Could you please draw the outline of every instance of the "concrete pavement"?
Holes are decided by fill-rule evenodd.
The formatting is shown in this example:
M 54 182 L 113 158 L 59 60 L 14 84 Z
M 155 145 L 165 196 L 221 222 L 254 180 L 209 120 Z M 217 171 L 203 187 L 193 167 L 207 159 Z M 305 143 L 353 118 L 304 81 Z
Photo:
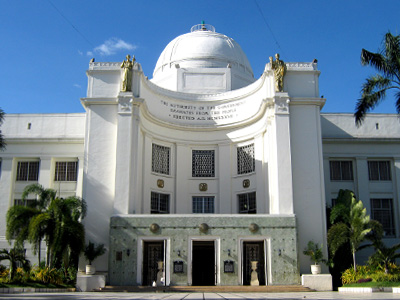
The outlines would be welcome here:
M 0 299 L 21 300 L 37 300 L 41 299 L 48 300 L 52 299 L 69 300 L 87 299 L 90 300 L 115 300 L 119 299 L 146 300 L 216 300 L 224 299 L 228 300 L 249 299 L 324 299 L 361 299 L 365 300 L 374 299 L 400 299 L 400 294 L 386 293 L 349 293 L 327 292 L 284 293 L 112 293 L 76 292 L 74 293 L 35 293 L 13 294 L 0 294 Z

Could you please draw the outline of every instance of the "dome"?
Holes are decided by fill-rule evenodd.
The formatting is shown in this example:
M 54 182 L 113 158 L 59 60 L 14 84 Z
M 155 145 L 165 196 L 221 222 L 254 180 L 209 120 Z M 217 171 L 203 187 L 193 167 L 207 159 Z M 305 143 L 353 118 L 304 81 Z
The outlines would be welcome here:
M 250 82 L 254 81 L 253 71 L 245 54 L 238 43 L 228 36 L 216 32 L 213 26 L 205 24 L 201 24 L 192 27 L 191 32 L 177 37 L 169 43 L 160 55 L 153 73 L 153 79 L 156 84 L 158 80 L 162 80 L 169 75 L 174 76 L 175 68 L 231 68 L 232 73 L 236 74 Z

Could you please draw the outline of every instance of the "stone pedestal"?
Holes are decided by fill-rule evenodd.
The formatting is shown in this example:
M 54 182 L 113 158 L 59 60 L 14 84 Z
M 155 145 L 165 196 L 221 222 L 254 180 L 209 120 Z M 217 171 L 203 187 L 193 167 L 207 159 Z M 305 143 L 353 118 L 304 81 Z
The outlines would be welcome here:
M 106 281 L 106 275 L 89 275 L 78 273 L 76 286 L 78 291 L 86 292 L 105 287 Z
M 251 261 L 251 269 L 252 267 L 251 278 L 250 285 L 253 286 L 259 286 L 259 284 L 258 275 L 256 269 L 257 271 L 257 261 Z
M 332 291 L 332 276 L 329 274 L 321 274 L 315 275 L 305 274 L 307 275 L 302 275 L 302 285 L 311 289 L 313 289 L 317 291 Z
M 165 281 L 164 276 L 163 265 L 164 265 L 163 261 L 159 261 L 158 264 L 158 268 L 157 279 L 156 286 L 164 286 Z

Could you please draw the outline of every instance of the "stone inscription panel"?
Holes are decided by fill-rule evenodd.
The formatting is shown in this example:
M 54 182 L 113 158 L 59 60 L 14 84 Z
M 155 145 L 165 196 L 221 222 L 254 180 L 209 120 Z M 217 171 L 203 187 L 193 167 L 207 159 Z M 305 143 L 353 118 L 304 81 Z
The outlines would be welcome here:
M 161 119 L 170 123 L 175 123 L 185 125 L 205 126 L 210 125 L 224 125 L 239 122 L 248 119 L 257 113 L 261 104 L 261 99 L 258 101 L 250 101 L 250 99 L 244 99 L 235 101 L 217 104 L 191 103 L 180 103 L 167 100 L 159 100 L 159 104 L 156 109 L 152 113 Z

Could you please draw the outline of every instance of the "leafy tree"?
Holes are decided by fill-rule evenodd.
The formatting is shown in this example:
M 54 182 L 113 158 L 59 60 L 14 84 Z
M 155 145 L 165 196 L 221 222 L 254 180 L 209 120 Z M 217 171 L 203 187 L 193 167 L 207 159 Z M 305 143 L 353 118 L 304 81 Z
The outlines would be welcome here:
M 367 112 L 375 108 L 386 96 L 386 92 L 389 90 L 396 90 L 395 96 L 396 100 L 396 107 L 397 113 L 400 113 L 400 35 L 394 36 L 389 32 L 386 33 L 382 43 L 383 49 L 375 53 L 362 49 L 361 56 L 361 62 L 364 66 L 369 65 L 375 68 L 380 74 L 377 74 L 366 79 L 361 91 L 361 98 L 357 101 L 355 114 L 354 112 L 356 124 L 361 125 Z
M 4 260 L 8 260 L 10 263 L 9 269 L 10 271 L 9 275 L 10 277 L 10 281 L 14 280 L 17 268 L 17 264 L 19 261 L 22 265 L 24 270 L 27 271 L 30 269 L 30 262 L 25 257 L 25 253 L 24 255 L 23 249 L 18 248 L 14 248 L 9 250 L 5 249 L 0 250 L 0 261 Z
M 341 221 L 333 225 L 328 231 L 328 243 L 332 256 L 344 245 L 348 242 L 350 245 L 350 249 L 352 254 L 354 270 L 356 271 L 356 259 L 355 254 L 360 248 L 361 242 L 365 240 L 367 236 L 372 230 L 369 226 L 370 224 L 370 217 L 366 214 L 366 210 L 363 206 L 362 201 L 357 201 L 352 191 L 346 190 L 340 192 L 341 200 L 336 209 L 336 205 L 332 208 L 331 217 L 331 222 L 334 222 L 338 217 Z M 350 202 L 350 205 L 348 210 L 343 207 Z M 339 211 L 343 212 L 340 214 L 337 212 Z
M 0 129 L 0 150 L 4 150 L 6 147 L 6 143 L 3 135 Z M 0 127 L 4 121 L 4 112 L 0 107 Z

